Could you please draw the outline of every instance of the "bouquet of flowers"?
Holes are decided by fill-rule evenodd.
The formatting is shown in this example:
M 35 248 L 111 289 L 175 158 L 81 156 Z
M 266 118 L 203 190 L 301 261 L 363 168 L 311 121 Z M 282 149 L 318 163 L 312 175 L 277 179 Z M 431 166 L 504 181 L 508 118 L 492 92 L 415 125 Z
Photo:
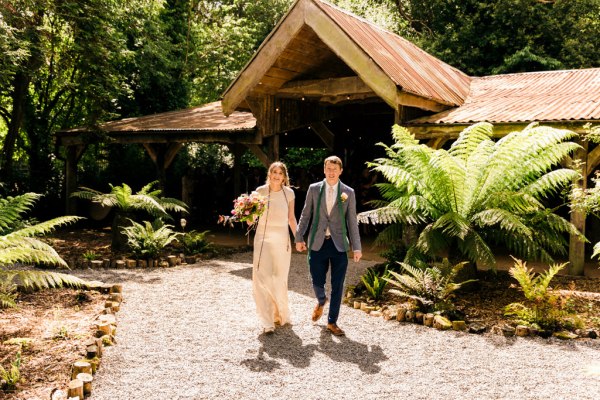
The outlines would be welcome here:
M 232 216 L 219 215 L 218 223 L 224 226 L 234 227 L 233 222 L 246 222 L 249 224 L 246 236 L 255 227 L 259 217 L 262 215 L 266 208 L 267 202 L 266 198 L 255 191 L 250 194 L 243 194 L 233 201 L 234 207 L 231 212 Z
M 233 201 L 234 207 L 232 211 L 232 218 L 236 221 L 243 222 L 247 222 L 253 225 L 257 222 L 258 218 L 262 215 L 266 208 L 267 202 L 266 198 L 255 191 L 249 194 L 243 194 Z

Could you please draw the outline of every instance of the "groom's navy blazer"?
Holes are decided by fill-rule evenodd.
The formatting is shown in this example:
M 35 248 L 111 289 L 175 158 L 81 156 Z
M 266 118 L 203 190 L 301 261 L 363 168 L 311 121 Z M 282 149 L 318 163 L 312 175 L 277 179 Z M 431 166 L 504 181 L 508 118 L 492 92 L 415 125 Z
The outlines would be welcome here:
M 345 243 L 350 242 L 353 251 L 362 251 L 356 213 L 356 198 L 354 190 L 350 187 L 340 182 L 340 191 L 348 196 L 346 200 L 342 202 L 342 207 L 346 221 L 348 238 L 343 236 L 343 217 L 340 212 L 338 203 L 340 199 L 340 194 L 339 192 L 330 214 L 327 213 L 326 198 L 326 194 L 323 193 L 320 206 L 318 225 L 315 233 L 314 242 L 310 243 L 314 224 L 316 219 L 313 213 L 317 206 L 321 188 L 325 183 L 325 179 L 323 181 L 311 184 L 308 190 L 305 202 L 299 221 L 295 237 L 295 242 L 307 242 L 310 246 L 310 250 L 318 250 L 322 247 L 325 237 L 325 233 L 328 226 L 330 230 L 331 236 L 337 250 L 343 252 L 346 248 Z M 304 239 L 308 233 L 308 240 Z M 310 229 L 307 229 L 312 221 Z

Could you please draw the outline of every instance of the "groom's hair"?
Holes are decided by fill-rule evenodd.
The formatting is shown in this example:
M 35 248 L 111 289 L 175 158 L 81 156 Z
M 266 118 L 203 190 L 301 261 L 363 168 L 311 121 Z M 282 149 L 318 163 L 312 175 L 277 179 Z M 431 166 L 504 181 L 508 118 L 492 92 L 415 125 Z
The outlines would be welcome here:
M 340 169 L 343 169 L 343 167 L 342 161 L 339 157 L 335 156 L 328 156 L 324 161 L 324 165 L 325 167 L 328 163 L 332 163 L 338 165 L 339 165 Z

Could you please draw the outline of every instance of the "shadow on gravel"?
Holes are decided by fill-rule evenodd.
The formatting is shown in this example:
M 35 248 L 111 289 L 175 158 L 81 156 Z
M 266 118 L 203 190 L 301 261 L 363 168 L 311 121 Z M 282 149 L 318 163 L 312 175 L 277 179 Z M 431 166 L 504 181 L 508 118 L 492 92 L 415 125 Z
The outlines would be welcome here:
M 318 350 L 329 357 L 334 361 L 346 363 L 353 363 L 357 365 L 362 372 L 369 374 L 375 374 L 380 372 L 381 368 L 378 364 L 388 359 L 379 345 L 369 345 L 357 342 L 345 336 L 334 339 L 333 335 L 327 331 L 326 327 L 322 327 L 319 346 Z
M 310 364 L 310 360 L 317 351 L 322 353 L 337 362 L 355 364 L 363 373 L 370 374 L 380 373 L 381 367 L 377 364 L 388 359 L 380 346 L 360 343 L 346 337 L 334 338 L 323 326 L 319 345 L 312 344 L 304 346 L 300 337 L 295 333 L 291 327 L 287 326 L 279 329 L 272 335 L 262 334 L 258 337 L 261 344 L 256 358 L 244 360 L 240 363 L 253 372 L 270 372 L 283 366 L 277 359 L 286 361 L 294 367 L 299 368 L 307 368 Z
M 294 367 L 299 368 L 307 368 L 310 364 L 310 360 L 314 354 L 317 346 L 313 344 L 304 346 L 302 340 L 293 330 L 291 326 L 286 326 L 277 329 L 275 333 L 271 334 L 261 334 L 258 338 L 261 344 L 257 357 L 254 359 L 246 359 L 240 363 L 244 365 L 253 372 L 268 372 L 281 367 L 281 364 L 275 359 L 280 359 L 285 360 Z M 265 355 L 268 355 L 270 359 L 265 359 Z

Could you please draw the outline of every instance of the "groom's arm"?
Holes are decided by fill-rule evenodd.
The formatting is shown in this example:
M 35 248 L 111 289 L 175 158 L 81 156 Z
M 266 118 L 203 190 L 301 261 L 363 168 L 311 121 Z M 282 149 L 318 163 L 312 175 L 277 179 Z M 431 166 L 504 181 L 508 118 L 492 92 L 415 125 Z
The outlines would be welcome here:
M 310 185 L 307 193 L 303 209 L 302 210 L 295 235 L 295 243 L 305 243 L 304 237 L 308 228 L 309 223 L 311 219 L 312 215 L 314 199 L 313 193 L 314 189 L 313 185 Z
M 360 237 L 357 218 L 356 207 L 356 200 L 355 191 L 351 188 L 348 200 L 347 216 L 346 216 L 348 231 L 349 238 L 352 248 L 354 255 L 354 261 L 359 261 L 362 255 L 362 250 Z

